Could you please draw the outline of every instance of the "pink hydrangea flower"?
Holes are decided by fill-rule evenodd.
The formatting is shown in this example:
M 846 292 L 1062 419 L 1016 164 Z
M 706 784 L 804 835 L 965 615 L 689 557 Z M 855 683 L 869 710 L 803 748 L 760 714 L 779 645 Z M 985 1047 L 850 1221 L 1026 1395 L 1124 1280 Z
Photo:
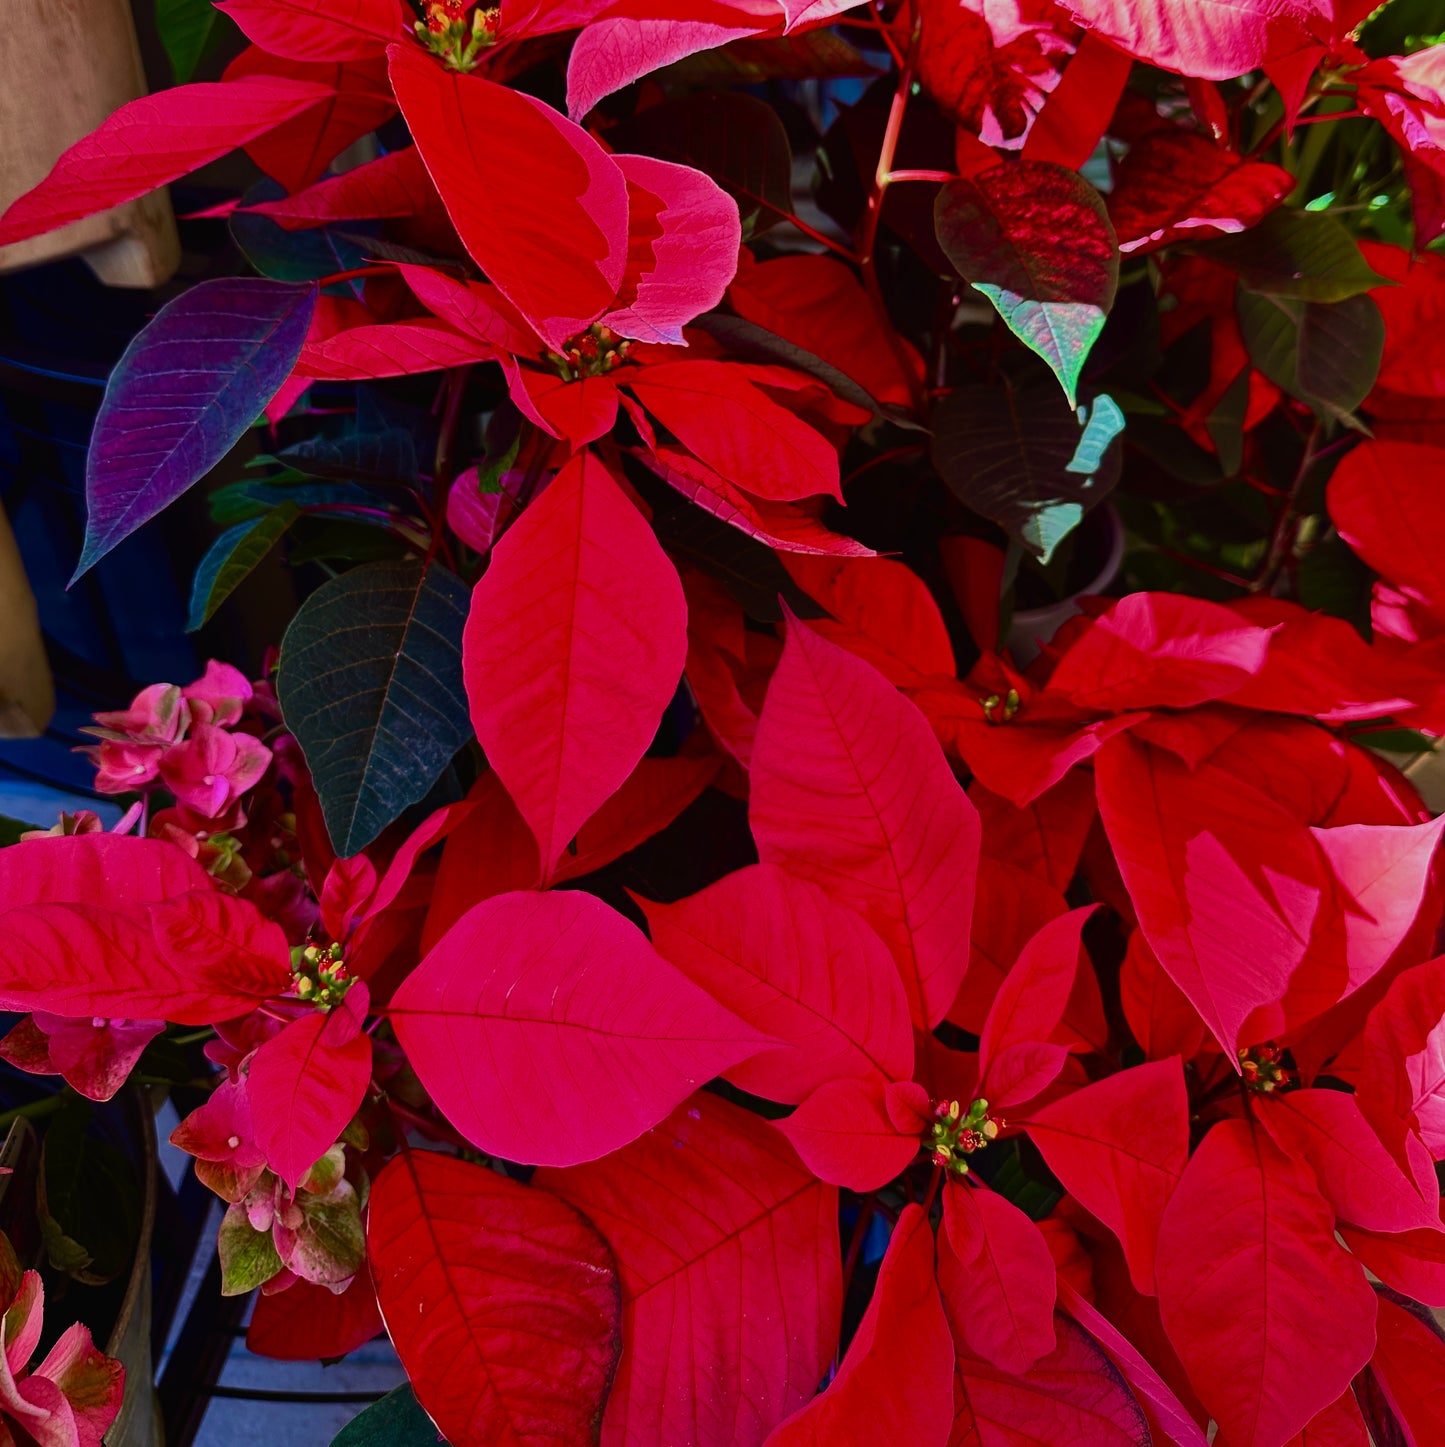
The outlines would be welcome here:
M 97 770 L 95 786 L 99 793 L 115 794 L 135 791 L 154 781 L 159 775 L 161 762 L 166 748 L 162 746 L 105 740 L 96 751 Z
M 197 1178 L 229 1203 L 243 1200 L 257 1184 L 265 1168 L 265 1155 L 255 1143 L 252 1110 L 243 1079 L 227 1079 L 221 1083 L 206 1102 L 189 1114 L 170 1135 L 171 1143 L 196 1158 Z
M 229 727 L 240 721 L 246 704 L 253 698 L 253 689 L 249 680 L 235 667 L 210 659 L 202 676 L 181 691 L 188 702 L 193 719 L 197 722 Z
M 183 735 L 191 719 L 191 711 L 179 687 L 165 683 L 157 683 L 142 689 L 126 710 L 102 712 L 94 715 L 97 726 L 108 734 L 124 736 L 133 743 L 163 745 L 173 743 Z
M 181 805 L 211 819 L 221 815 L 261 780 L 270 762 L 272 752 L 256 738 L 246 734 L 235 734 L 215 724 L 195 724 L 185 740 L 168 748 L 160 761 L 160 776 Z
M 31 1074 L 59 1075 L 74 1089 L 91 1100 L 104 1101 L 111 1099 L 124 1083 L 149 1042 L 165 1028 L 165 1021 L 96 1018 L 72 1018 L 38 1011 L 20 1020 L 0 1042 L 0 1058 Z

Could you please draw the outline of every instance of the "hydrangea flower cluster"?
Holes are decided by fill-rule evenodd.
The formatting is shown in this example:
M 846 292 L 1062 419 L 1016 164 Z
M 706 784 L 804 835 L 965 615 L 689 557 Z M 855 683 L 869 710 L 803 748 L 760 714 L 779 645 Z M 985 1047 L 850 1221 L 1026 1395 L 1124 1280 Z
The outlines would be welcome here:
M 122 794 L 164 786 L 177 800 L 177 822 L 184 829 L 192 825 L 234 825 L 244 821 L 240 799 L 263 779 L 273 752 L 256 736 L 237 727 L 256 694 L 250 682 L 235 668 L 212 659 L 201 677 L 184 687 L 159 682 L 140 691 L 126 709 L 95 714 L 96 726 L 88 730 L 103 741 L 90 751 L 97 764 L 96 789 L 105 794 Z

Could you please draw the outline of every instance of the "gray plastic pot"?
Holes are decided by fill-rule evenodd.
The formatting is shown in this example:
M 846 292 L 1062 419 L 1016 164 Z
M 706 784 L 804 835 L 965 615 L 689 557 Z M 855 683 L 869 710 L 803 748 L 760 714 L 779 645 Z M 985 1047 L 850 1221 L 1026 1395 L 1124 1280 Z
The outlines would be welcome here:
M 1022 668 L 1034 660 L 1043 645 L 1048 643 L 1067 620 L 1082 612 L 1078 599 L 1103 593 L 1115 580 L 1122 565 L 1125 547 L 1125 531 L 1121 518 L 1112 504 L 1105 502 L 1097 509 L 1109 529 L 1105 561 L 1096 576 L 1084 587 L 1067 598 L 1049 606 L 1015 612 L 1007 636 L 1007 646 L 1017 664 Z

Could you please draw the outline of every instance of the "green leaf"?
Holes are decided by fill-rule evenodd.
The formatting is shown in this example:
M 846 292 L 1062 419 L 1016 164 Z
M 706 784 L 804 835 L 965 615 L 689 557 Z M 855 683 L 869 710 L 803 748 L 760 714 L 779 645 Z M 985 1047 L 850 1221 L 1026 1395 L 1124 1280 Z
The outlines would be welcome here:
M 701 169 L 738 202 L 745 241 L 768 229 L 792 211 L 792 154 L 787 133 L 775 110 L 763 101 L 740 93 L 691 95 L 646 109 L 609 132 L 609 142 L 617 148 Z
M 952 492 L 970 509 L 999 524 L 1022 547 L 1047 565 L 1058 545 L 1113 488 L 1121 471 L 1119 439 L 1125 416 L 1108 395 L 1096 398 L 1082 423 L 1049 379 L 1036 368 L 1032 374 L 995 383 L 962 386 L 950 393 L 935 410 L 932 452 L 934 465 Z
M 186 628 L 186 632 L 195 632 L 209 622 L 219 607 L 262 560 L 300 514 L 295 503 L 287 502 L 254 520 L 236 524 L 218 536 L 199 564 L 194 577 Z
M 325 1196 L 311 1196 L 303 1189 L 295 1199 L 302 1212 L 302 1221 L 296 1229 L 295 1245 L 289 1259 L 293 1269 L 324 1269 L 327 1279 L 344 1279 L 359 1270 L 365 1259 L 365 1231 L 361 1220 L 358 1197 L 350 1183 L 342 1181 Z
M 36 828 L 35 825 L 8 816 L 0 815 L 0 848 L 19 842 L 22 835 Z
M 53 1266 L 88 1284 L 102 1284 L 128 1272 L 139 1232 L 142 1198 L 137 1168 L 124 1152 L 88 1133 L 92 1107 L 84 1100 L 72 1099 L 51 1119 L 43 1141 L 37 1212 L 47 1253 Z
M 1377 303 L 1366 294 L 1335 302 L 1314 302 L 1240 289 L 1237 298 L 1237 312 L 1244 341 L 1253 362 L 1268 378 L 1321 415 L 1359 427 L 1351 414 L 1370 392 L 1378 375 L 1385 337 L 1385 325 Z
M 210 0 L 155 0 L 155 22 L 163 46 L 169 59 L 175 84 L 185 84 L 191 80 L 211 38 L 217 14 Z
M 1118 245 L 1101 195 L 1077 173 L 1048 162 L 1010 161 L 942 187 L 935 204 L 935 229 L 940 246 L 960 275 L 990 300 L 1011 330 L 1052 368 L 1072 408 L 1083 364 L 1102 330 L 1118 286 Z
M 218 1233 L 217 1251 L 222 1273 L 222 1296 L 234 1296 L 247 1294 L 279 1274 L 284 1265 L 276 1249 L 271 1230 L 259 1231 L 252 1227 L 242 1203 L 228 1206 Z
M 278 696 L 286 726 L 298 739 L 312 774 L 332 843 L 340 855 L 352 856 L 368 844 L 408 806 L 423 798 L 471 733 L 461 660 L 462 631 L 469 605 L 469 589 L 445 567 L 411 562 L 368 562 L 327 582 L 303 603 L 284 635 L 278 681 Z
M 1198 242 L 1186 248 L 1234 271 L 1244 286 L 1253 291 L 1305 301 L 1339 302 L 1388 283 L 1367 264 L 1354 238 L 1338 220 L 1328 214 L 1281 208 L 1250 229 L 1235 235 Z
M 366 1409 L 345 1426 L 332 1442 L 330 1447 L 446 1447 L 440 1441 L 435 1425 L 419 1405 L 410 1386 L 404 1384 Z

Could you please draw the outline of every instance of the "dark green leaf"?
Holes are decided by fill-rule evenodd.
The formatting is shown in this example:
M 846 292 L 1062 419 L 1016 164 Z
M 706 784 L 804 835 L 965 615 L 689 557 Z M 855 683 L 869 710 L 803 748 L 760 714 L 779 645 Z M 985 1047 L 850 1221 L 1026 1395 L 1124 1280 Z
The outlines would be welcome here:
M 1348 620 L 1367 639 L 1372 637 L 1371 598 L 1375 574 L 1338 536 L 1331 535 L 1309 549 L 1299 562 L 1296 578 L 1298 599 L 1305 607 Z
M 284 635 L 277 693 L 287 727 L 296 735 L 311 771 L 333 845 L 344 856 L 355 855 L 408 806 L 423 797 L 471 733 L 461 663 L 461 636 L 469 604 L 469 589 L 445 567 L 408 562 L 378 562 L 363 565 L 327 582 L 304 602 Z
M 142 1198 L 138 1170 L 124 1152 L 90 1134 L 91 1104 L 77 1098 L 71 1100 L 51 1119 L 43 1140 L 38 1213 L 47 1253 L 53 1266 L 91 1284 L 102 1284 L 128 1272 L 139 1230 Z
M 819 379 L 842 399 L 912 430 L 926 430 L 899 410 L 879 403 L 866 389 L 828 362 L 747 319 L 719 311 L 698 316 L 691 324 L 710 335 L 739 359 L 752 362 L 784 365 Z
M 1130 413 L 1128 445 L 1174 479 L 1196 487 L 1216 485 L 1225 480 L 1220 458 L 1202 447 L 1186 435 L 1174 420 L 1145 414 Z
M 444 1447 L 435 1425 L 419 1405 L 410 1386 L 405 1384 L 370 1406 L 347 1424 L 331 1443 L 331 1447 Z
M 1216 448 L 1220 467 L 1226 477 L 1237 477 L 1243 462 L 1244 444 L 1244 426 L 1250 394 L 1250 372 L 1248 368 L 1242 368 L 1238 377 L 1226 390 L 1206 420 L 1206 429 Z
M 792 211 L 792 153 L 785 128 L 772 106 L 746 94 L 696 94 L 646 109 L 609 133 L 609 141 L 619 149 L 691 166 L 705 172 L 738 202 L 745 240 L 769 228 Z
M 1441 11 L 1438 0 L 1390 0 L 1389 4 L 1381 4 L 1361 29 L 1360 44 L 1371 57 L 1382 57 L 1401 55 L 1445 41 L 1445 14 Z
M 935 203 L 935 230 L 940 246 L 959 274 L 991 301 L 1012 331 L 1047 363 L 1058 378 L 1071 407 L 1075 403 L 1079 374 L 1092 346 L 1101 333 L 1118 285 L 1117 242 L 1101 195 L 1077 173 L 1048 162 L 1010 161 L 942 187 Z
M 1408 755 L 1416 755 L 1434 751 L 1435 741 L 1417 730 L 1405 728 L 1363 730 L 1354 735 L 1354 741 L 1378 751 Z
M 210 0 L 155 0 L 155 19 L 157 30 L 170 63 L 174 81 L 179 85 L 190 81 L 211 37 L 217 13 Z
M 0 815 L 0 848 L 19 842 L 22 834 L 33 830 L 36 826 L 25 821 L 12 818 L 8 816 Z
M 658 73 L 659 79 L 695 86 L 752 85 L 769 80 L 792 80 L 851 77 L 864 78 L 876 75 L 879 68 L 830 28 L 794 32 L 788 36 L 746 38 L 687 57 Z
M 310 483 L 294 472 L 262 480 L 243 480 L 216 488 L 209 496 L 208 501 L 213 520 L 225 526 L 256 517 L 265 511 L 291 502 L 299 508 L 347 506 L 385 508 L 395 500 L 383 492 L 354 483 Z
M 207 1072 L 204 1068 L 197 1043 L 181 1044 L 168 1033 L 163 1033 L 149 1042 L 136 1065 L 136 1072 L 153 1080 L 164 1080 L 176 1085 L 186 1085 L 204 1077 Z
M 261 275 L 275 280 L 291 282 L 309 281 L 358 268 L 366 263 L 366 252 L 357 240 L 324 227 L 292 231 L 287 230 L 264 214 L 236 211 L 229 219 L 230 234 L 245 258 Z M 248 201 L 272 199 L 270 188 L 258 188 L 246 196 Z M 346 284 L 354 293 L 360 282 Z
M 310 476 L 326 479 L 366 482 L 413 484 L 417 481 L 417 459 L 414 438 L 405 428 L 390 428 L 381 432 L 356 434 L 333 439 L 313 438 L 284 449 L 277 457 L 278 461 Z
M 334 243 L 354 245 L 363 255 L 366 261 L 383 261 L 428 266 L 460 276 L 465 274 L 464 264 L 454 258 L 439 257 L 432 253 L 398 243 L 383 237 L 369 235 L 362 231 L 350 231 L 343 228 L 330 228 Z
M 209 622 L 219 607 L 260 562 L 301 513 L 293 502 L 287 502 L 251 521 L 239 523 L 227 529 L 217 538 L 198 565 L 193 582 L 186 628 L 186 632 L 194 632 Z
M 1372 389 L 1379 370 L 1385 337 L 1384 321 L 1376 302 L 1366 294 L 1335 302 L 1315 302 L 1239 289 L 1236 308 L 1245 344 L 1256 367 L 1287 393 L 1311 406 L 1318 414 L 1359 426 L 1350 415 Z
M 799 588 L 771 549 L 698 508 L 684 506 L 659 509 L 654 518 L 654 527 L 665 548 L 722 582 L 751 618 L 765 622 L 782 622 L 784 615 L 779 601 L 780 595 L 799 618 L 827 617 L 827 612 Z
M 399 558 L 404 553 L 404 545 L 395 535 L 372 522 L 340 516 L 323 517 L 309 516 L 297 524 L 293 534 L 294 542 L 289 551 L 289 561 L 293 565 L 319 561 L 357 563 Z
M 1284 208 L 1273 212 L 1257 225 L 1241 233 L 1196 243 L 1188 248 L 1234 271 L 1249 290 L 1307 301 L 1339 302 L 1386 283 L 1366 262 L 1354 238 L 1336 218 L 1323 213 Z
M 988 1158 L 979 1160 L 980 1171 L 986 1178 L 991 1189 L 1004 1197 L 1035 1221 L 1044 1220 L 1057 1205 L 1063 1194 L 1052 1181 L 1051 1175 L 1037 1150 L 1025 1136 L 1006 1143 L 1002 1150 L 991 1151 Z M 1023 1157 L 1025 1147 L 1030 1158 L 1028 1170 Z
M 1124 424 L 1123 414 L 1107 395 L 1095 399 L 1083 425 L 1048 378 L 1036 370 L 1023 378 L 956 388 L 941 402 L 934 415 L 933 461 L 951 491 L 972 510 L 1000 525 L 1024 548 L 1045 563 L 1090 508 L 1106 497 L 1118 480 L 1120 462 L 1118 438 Z

